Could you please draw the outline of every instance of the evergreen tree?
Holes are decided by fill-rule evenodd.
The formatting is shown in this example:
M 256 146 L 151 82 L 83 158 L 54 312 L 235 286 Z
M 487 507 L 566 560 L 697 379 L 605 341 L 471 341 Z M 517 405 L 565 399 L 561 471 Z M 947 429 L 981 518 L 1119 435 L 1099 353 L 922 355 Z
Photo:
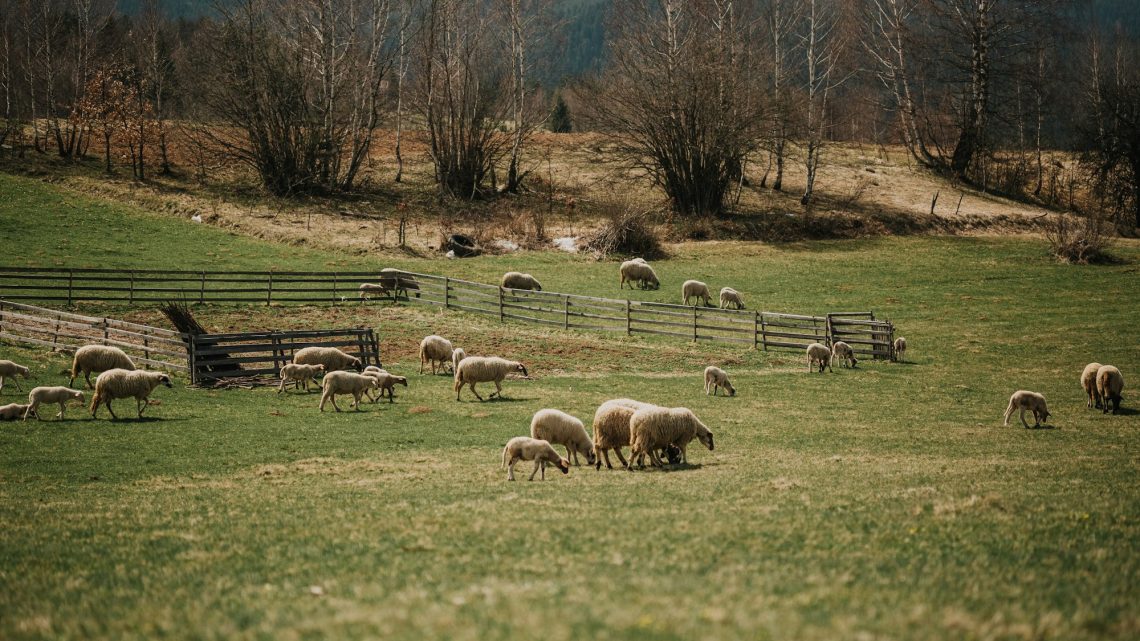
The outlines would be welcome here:
M 573 130 L 573 126 L 568 107 L 561 95 L 558 95 L 555 107 L 550 117 L 548 127 L 551 132 L 558 133 L 569 133 Z

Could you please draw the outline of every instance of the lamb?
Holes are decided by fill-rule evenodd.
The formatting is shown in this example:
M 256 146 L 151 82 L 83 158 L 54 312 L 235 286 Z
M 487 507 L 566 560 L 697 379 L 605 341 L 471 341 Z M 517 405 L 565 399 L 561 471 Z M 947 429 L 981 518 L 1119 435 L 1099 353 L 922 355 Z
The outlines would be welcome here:
M 503 450 L 502 457 L 502 466 L 508 470 L 508 480 L 514 481 L 514 466 L 520 460 L 535 460 L 535 468 L 528 480 L 533 481 L 535 474 L 541 470 L 541 479 L 545 481 L 545 468 L 548 463 L 555 465 L 566 475 L 569 471 L 569 461 L 559 456 L 550 443 L 546 441 L 523 436 L 519 436 L 509 440 Z
M 420 342 L 420 374 L 422 374 L 425 362 L 430 362 L 433 376 L 437 373 L 437 362 L 441 371 L 453 359 L 454 349 L 450 341 L 438 335 L 429 335 Z
M 809 345 L 806 351 L 808 358 L 808 371 L 811 372 L 814 364 L 818 362 L 818 368 L 819 374 L 823 372 L 825 365 L 828 370 L 834 372 L 831 368 L 831 363 L 832 351 L 822 344 L 817 342 Z
M 623 288 L 625 283 L 629 282 L 632 290 L 634 281 L 637 281 L 642 289 L 659 289 L 660 282 L 656 274 L 650 265 L 642 259 L 636 257 L 635 259 L 623 262 L 619 268 L 620 276 L 619 290 Z
M 687 445 L 695 437 L 711 451 L 714 449 L 713 433 L 687 408 L 671 408 L 651 407 L 637 410 L 630 419 L 631 455 L 629 470 L 632 470 L 632 461 L 637 460 L 640 467 L 644 468 L 644 460 L 647 454 L 655 466 L 662 466 L 655 450 L 671 444 L 681 449 L 681 463 L 687 463 Z
M 13 420 L 23 418 L 30 408 L 30 404 L 22 404 L 12 403 L 0 407 L 0 420 Z M 39 419 L 38 413 L 32 412 Z
M 323 391 L 318 408 L 323 412 L 325 404 L 330 399 L 337 413 L 341 411 L 335 400 L 335 395 L 341 393 L 349 393 L 353 395 L 354 401 L 351 406 L 358 411 L 361 397 L 366 390 L 379 389 L 379 381 L 372 375 L 366 375 L 343 371 L 335 371 L 328 374 L 324 377 L 322 385 Z
M 454 372 L 458 367 L 459 362 L 466 358 L 466 353 L 464 349 L 460 348 L 455 348 L 453 352 L 452 359 L 452 371 Z
M 135 397 L 138 417 L 142 418 L 143 411 L 149 402 L 149 396 L 160 384 L 172 389 L 172 382 L 168 375 L 161 372 L 138 370 L 112 369 L 101 373 L 96 380 L 94 397 L 90 408 L 93 418 L 97 418 L 97 411 L 101 403 L 105 404 L 112 418 L 117 420 L 111 405 L 111 400 Z
M 630 445 L 630 437 L 629 422 L 634 412 L 640 409 L 657 407 L 651 404 L 622 398 L 606 401 L 596 410 L 593 423 L 594 445 L 596 459 L 595 469 L 600 470 L 602 458 L 604 458 L 608 469 L 613 468 L 609 458 L 609 450 L 614 450 L 623 467 L 629 466 L 620 449 Z M 670 444 L 665 449 L 663 454 L 671 463 L 680 461 L 680 449 Z
M 363 375 L 373 377 L 377 382 L 378 395 L 374 402 L 384 397 L 386 391 L 391 404 L 394 402 L 394 385 L 401 384 L 407 388 L 407 381 L 406 377 L 393 375 L 387 372 L 365 371 Z
M 58 403 L 61 411 L 56 415 L 57 419 L 63 419 L 66 403 L 70 400 L 79 400 L 82 404 L 85 400 L 84 392 L 60 386 L 43 386 L 34 388 L 29 392 L 28 403 L 23 416 L 24 421 L 31 415 L 36 415 L 37 419 L 41 418 L 38 413 L 39 405 L 46 403 Z
M 720 291 L 720 308 L 725 309 L 731 307 L 734 309 L 741 310 L 745 308 L 741 294 L 736 290 L 730 287 L 723 287 Z
M 384 297 L 389 295 L 391 290 L 383 284 L 363 283 L 358 286 L 359 298 L 362 302 L 367 299 L 375 296 L 380 297 Z
M 278 393 L 283 393 L 286 383 L 292 381 L 298 389 L 303 388 L 307 393 L 309 390 L 309 382 L 315 378 L 325 373 L 325 366 L 321 364 L 308 365 L 293 363 L 287 363 L 280 370 L 281 381 L 279 386 Z
M 363 375 L 375 377 L 379 383 L 381 379 L 381 375 L 388 375 L 389 371 L 376 366 L 366 366 L 362 372 Z M 374 398 L 369 390 L 365 390 L 365 395 L 371 402 L 377 402 L 382 395 L 378 395 Z
M 130 371 L 137 369 L 135 365 L 128 355 L 117 347 L 101 345 L 87 345 L 79 348 L 75 353 L 69 382 L 69 386 L 73 385 L 75 378 L 83 371 L 88 388 L 94 387 L 90 378 L 90 373 L 101 373 L 113 369 L 122 369 Z
M 501 287 L 506 289 L 527 290 L 542 291 L 542 287 L 539 281 L 529 274 L 517 272 L 508 272 L 501 278 Z
M 13 379 L 19 391 L 23 391 L 18 381 L 15 377 L 19 375 L 26 379 L 29 377 L 29 368 L 17 364 L 9 360 L 0 360 L 0 391 L 2 391 L 4 386 L 5 378 L 9 377 Z
M 564 412 L 554 409 L 543 409 L 534 414 L 530 428 L 531 437 L 544 440 L 554 444 L 563 445 L 567 451 L 567 459 L 572 459 L 575 466 L 581 465 L 578 458 L 579 453 L 586 457 L 587 465 L 594 465 L 596 460 L 592 442 L 584 427 L 582 421 Z
M 1097 372 L 1103 366 L 1099 363 L 1094 362 L 1087 364 L 1082 372 L 1080 380 L 1082 387 L 1086 393 L 1088 398 L 1086 408 L 1101 408 L 1102 404 L 1102 400 L 1097 385 Z
M 464 385 L 469 385 L 472 393 L 481 401 L 485 400 L 476 392 L 475 385 L 482 382 L 494 382 L 496 386 L 496 392 L 491 394 L 489 398 L 501 395 L 501 381 L 511 372 L 521 372 L 524 377 L 529 375 L 526 368 L 522 363 L 497 357 L 489 357 L 469 356 L 462 360 L 455 372 L 454 390 L 456 394 L 456 401 L 460 400 L 460 393 Z
M 351 368 L 359 372 L 362 368 L 361 359 L 350 355 L 334 347 L 306 347 L 295 352 L 292 363 L 307 365 L 323 365 L 327 373 L 344 370 Z
M 735 390 L 729 381 L 727 373 L 723 369 L 713 366 L 709 366 L 704 370 L 704 374 L 706 397 L 711 391 L 713 395 L 717 395 L 717 391 L 722 388 L 731 396 L 735 396 Z
M 707 307 L 711 306 L 710 300 L 711 296 L 708 287 L 705 283 L 694 280 L 686 280 L 682 285 L 683 305 L 689 305 L 690 298 L 699 299 L 703 300 L 703 305 Z
M 1026 429 L 1030 428 L 1024 417 L 1027 409 L 1032 410 L 1036 423 L 1034 427 L 1040 426 L 1042 422 L 1046 421 L 1050 416 L 1044 395 L 1030 391 L 1020 390 L 1013 393 L 1010 399 L 1009 404 L 1005 412 L 1003 425 L 1008 426 L 1010 418 L 1015 409 L 1020 409 L 1020 419 Z
M 832 360 L 840 360 L 841 364 L 850 368 L 854 368 L 857 362 L 853 350 L 850 345 L 842 341 L 838 341 L 832 345 Z
M 1097 390 L 1102 401 L 1103 413 L 1109 413 L 1109 402 L 1113 403 L 1111 412 L 1115 415 L 1118 411 L 1122 399 L 1121 395 L 1124 384 L 1123 378 L 1119 369 L 1111 365 L 1103 365 L 1097 372 L 1096 378 Z
M 902 361 L 905 355 L 907 348 L 907 342 L 905 337 L 899 337 L 894 340 L 893 345 L 895 360 Z

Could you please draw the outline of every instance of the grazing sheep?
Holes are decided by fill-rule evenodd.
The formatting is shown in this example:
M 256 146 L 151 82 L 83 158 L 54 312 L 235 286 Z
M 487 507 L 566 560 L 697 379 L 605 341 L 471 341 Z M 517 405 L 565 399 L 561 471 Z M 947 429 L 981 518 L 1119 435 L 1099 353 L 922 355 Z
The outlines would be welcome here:
M 593 423 L 594 446 L 596 459 L 595 469 L 600 470 L 603 457 L 608 468 L 613 469 L 608 453 L 612 449 L 616 453 L 623 467 L 628 467 L 628 463 L 621 452 L 621 448 L 630 446 L 629 420 L 637 409 L 657 407 L 651 404 L 623 398 L 606 401 L 596 410 Z M 665 456 L 671 464 L 680 462 L 680 449 L 670 444 L 658 456 Z
M 637 281 L 642 289 L 659 289 L 660 282 L 656 274 L 650 265 L 642 259 L 636 258 L 632 260 L 623 262 L 619 268 L 620 276 L 619 290 L 624 288 L 624 284 L 628 282 L 632 290 L 634 281 Z
M 686 280 L 682 285 L 683 305 L 689 305 L 690 298 L 703 300 L 703 305 L 707 307 L 711 306 L 710 300 L 711 296 L 708 287 L 705 283 L 694 280 Z
M 380 283 L 392 291 L 395 298 L 402 292 L 406 299 L 409 295 L 409 291 L 414 291 L 416 299 L 420 297 L 421 293 L 418 281 L 413 277 L 404 273 L 400 270 L 393 268 L 382 268 L 381 273 Z
M 116 399 L 135 398 L 138 418 L 142 418 L 143 411 L 149 402 L 149 396 L 157 386 L 162 385 L 172 389 L 172 381 L 166 373 L 152 371 L 113 369 L 102 373 L 97 377 L 91 409 L 92 417 L 96 418 L 98 407 L 104 403 L 113 420 L 118 418 L 113 411 L 111 401 Z
M 437 362 L 440 370 L 452 362 L 454 351 L 453 345 L 449 340 L 437 335 L 429 335 L 420 342 L 420 374 L 422 374 L 425 362 L 430 362 L 433 376 L 437 373 Z
M 30 404 L 22 404 L 12 403 L 0 407 L 0 420 L 13 420 L 23 418 L 30 408 Z M 38 413 L 33 412 L 38 419 Z
M 15 377 L 18 375 L 26 379 L 29 375 L 29 368 L 17 364 L 9 360 L 0 360 L 0 391 L 2 391 L 4 386 L 5 378 L 8 377 L 12 378 L 19 391 L 23 391 L 18 381 Z
M 894 340 L 893 345 L 895 357 L 895 360 L 902 361 L 905 355 L 907 348 L 907 341 L 905 337 L 899 337 Z
M 808 358 L 808 371 L 811 372 L 814 364 L 818 363 L 818 368 L 819 374 L 823 372 L 825 365 L 829 371 L 833 371 L 831 368 L 831 362 L 832 352 L 824 345 L 817 342 L 809 345 L 806 350 Z
M 136 366 L 127 354 L 117 347 L 101 345 L 87 345 L 78 348 L 74 356 L 69 386 L 73 385 L 75 378 L 83 371 L 88 388 L 93 387 L 90 377 L 91 373 L 101 373 L 113 369 L 135 370 Z
M 728 287 L 723 287 L 720 291 L 720 308 L 725 309 L 731 307 L 738 310 L 745 309 L 741 294 L 735 289 Z
M 1111 411 L 1115 415 L 1119 409 L 1122 400 L 1121 395 L 1124 384 L 1123 378 L 1119 369 L 1111 365 L 1103 365 L 1098 371 L 1096 376 L 1097 390 L 1102 401 L 1103 413 L 1109 413 L 1109 402 L 1113 405 Z
M 541 470 L 541 479 L 545 481 L 545 468 L 547 463 L 555 465 L 566 475 L 569 470 L 569 461 L 558 454 L 548 441 L 522 436 L 518 436 L 509 440 L 503 450 L 502 457 L 502 466 L 508 470 L 508 480 L 514 481 L 514 466 L 520 460 L 535 460 L 535 468 L 528 480 L 533 481 L 535 474 Z
M 1086 393 L 1088 398 L 1086 408 L 1102 408 L 1102 400 L 1097 385 L 1097 372 L 1103 366 L 1099 363 L 1093 362 L 1085 366 L 1080 379 L 1082 387 Z
M 1024 417 L 1027 409 L 1032 411 L 1035 419 L 1035 427 L 1040 426 L 1042 422 L 1046 421 L 1050 416 L 1044 396 L 1038 393 L 1022 390 L 1012 393 L 1006 412 L 1005 410 L 1003 425 L 1008 426 L 1009 419 L 1016 408 L 1020 410 L 1020 419 L 1026 429 L 1030 428 Z
M 594 465 L 596 461 L 592 442 L 584 427 L 582 421 L 564 412 L 554 409 L 543 409 L 534 414 L 530 428 L 531 437 L 544 440 L 554 444 L 563 445 L 567 451 L 567 460 L 572 459 L 575 466 L 581 465 L 578 458 L 579 453 L 586 457 L 587 465 Z
M 658 466 L 662 465 L 656 451 L 671 444 L 679 448 L 681 452 L 681 463 L 687 463 L 687 445 L 695 437 L 711 451 L 714 449 L 713 434 L 688 408 L 673 408 L 651 407 L 637 410 L 630 419 L 631 454 L 629 470 L 635 460 L 644 468 L 644 459 L 648 455 L 653 465 Z
M 334 347 L 305 347 L 295 353 L 293 359 L 293 363 L 307 365 L 324 365 L 326 373 L 344 370 L 351 368 L 359 372 L 362 368 L 362 362 L 360 358 L 352 356 Z
M 362 302 L 367 299 L 374 297 L 387 297 L 391 292 L 391 290 L 383 284 L 363 283 L 358 286 L 359 298 Z
M 542 287 L 539 281 L 529 274 L 517 272 L 508 272 L 501 278 L 501 287 L 506 289 L 527 290 L 542 291 Z
M 56 415 L 57 419 L 63 419 L 66 402 L 70 400 L 79 400 L 82 404 L 85 399 L 84 392 L 60 386 L 42 386 L 34 388 L 29 392 L 28 405 L 23 416 L 23 420 L 27 420 L 28 416 L 34 414 L 38 419 L 42 418 L 38 414 L 39 405 L 47 403 L 58 403 L 61 411 Z
M 362 372 L 362 375 L 371 376 L 377 379 L 378 383 L 381 381 L 382 375 L 386 376 L 390 374 L 387 370 L 374 366 L 366 366 Z M 376 397 L 373 397 L 370 390 L 365 390 L 365 396 L 372 402 L 377 402 L 382 395 L 382 393 L 377 395 Z
M 842 365 L 850 368 L 854 368 L 857 362 L 854 352 L 850 345 L 842 341 L 838 341 L 832 345 L 832 360 L 840 360 Z
M 358 411 L 361 397 L 367 390 L 379 389 L 379 382 L 374 375 L 366 375 L 343 371 L 337 371 L 326 374 L 321 385 L 323 390 L 318 409 L 323 413 L 325 404 L 330 399 L 337 413 L 341 411 L 335 400 L 336 394 L 353 394 L 354 400 L 351 406 Z
M 713 366 L 708 366 L 704 371 L 705 391 L 708 396 L 711 389 L 712 395 L 717 395 L 718 389 L 723 388 L 731 396 L 735 396 L 735 389 L 729 381 L 727 373 L 723 369 Z
M 394 402 L 394 385 L 401 384 L 407 388 L 407 381 L 406 377 L 398 376 L 385 372 L 365 371 L 363 375 L 373 377 L 377 382 L 378 396 L 372 400 L 375 402 L 384 397 L 386 391 L 391 404 Z M 371 398 L 370 392 L 366 389 L 365 393 Z
M 466 358 L 466 353 L 464 349 L 460 348 L 454 348 L 452 356 L 452 369 L 453 373 L 457 369 L 459 362 Z
M 323 364 L 307 365 L 292 363 L 288 363 L 280 369 L 281 380 L 279 386 L 278 393 L 282 393 L 287 382 L 294 382 L 297 389 L 303 388 L 307 393 L 309 390 L 309 382 L 319 376 L 325 374 L 325 368 Z
M 511 372 L 521 372 L 524 377 L 529 375 L 524 365 L 518 362 L 496 357 L 489 357 L 469 356 L 460 362 L 455 372 L 454 390 L 456 394 L 456 401 L 460 400 L 460 393 L 464 385 L 469 385 L 472 393 L 481 401 L 485 400 L 476 392 L 475 385 L 482 382 L 494 382 L 497 391 L 489 395 L 490 399 L 501 395 L 501 381 Z

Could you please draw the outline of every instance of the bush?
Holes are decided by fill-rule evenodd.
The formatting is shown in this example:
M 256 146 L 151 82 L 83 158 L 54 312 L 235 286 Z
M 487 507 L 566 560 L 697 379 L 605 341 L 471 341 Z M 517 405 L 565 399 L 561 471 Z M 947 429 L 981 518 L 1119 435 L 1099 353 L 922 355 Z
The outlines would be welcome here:
M 1114 229 L 1111 221 L 1106 217 L 1094 214 L 1082 216 L 1064 212 L 1056 215 L 1054 219 L 1046 226 L 1045 235 L 1055 256 L 1065 262 L 1075 264 L 1090 264 L 1110 262 L 1111 258 L 1107 251 L 1112 244 Z
M 642 257 L 648 259 L 664 257 L 665 253 L 656 232 L 649 223 L 650 212 L 626 212 L 613 213 L 597 232 L 587 239 L 586 247 L 604 256 L 615 254 Z

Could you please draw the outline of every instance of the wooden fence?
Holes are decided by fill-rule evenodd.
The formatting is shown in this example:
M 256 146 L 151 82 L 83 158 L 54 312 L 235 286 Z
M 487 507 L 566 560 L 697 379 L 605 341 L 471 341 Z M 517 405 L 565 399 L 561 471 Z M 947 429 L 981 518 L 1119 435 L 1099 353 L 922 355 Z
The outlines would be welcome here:
M 121 348 L 137 363 L 151 367 L 174 371 L 188 371 L 186 344 L 182 335 L 175 331 L 107 318 L 90 317 L 0 300 L 0 339 L 51 348 L 55 351 L 71 353 L 78 347 L 89 344 L 109 345 Z
M 378 340 L 371 328 L 355 328 L 336 330 L 282 331 L 194 335 L 190 348 L 190 362 L 191 382 L 195 384 L 227 378 L 268 375 L 279 376 L 280 367 L 292 360 L 295 351 L 305 347 L 336 347 L 362 360 L 362 366 L 380 365 Z

